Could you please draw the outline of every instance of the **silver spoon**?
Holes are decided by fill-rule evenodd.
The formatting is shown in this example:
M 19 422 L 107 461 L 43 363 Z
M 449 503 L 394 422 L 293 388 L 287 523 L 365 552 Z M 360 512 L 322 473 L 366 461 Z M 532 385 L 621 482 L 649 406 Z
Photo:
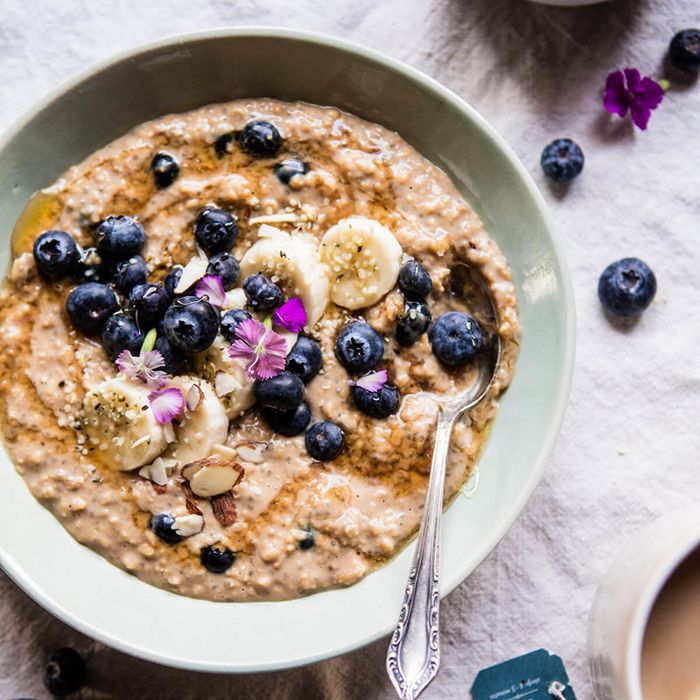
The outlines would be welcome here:
M 446 470 L 453 427 L 459 416 L 475 406 L 485 397 L 491 387 L 500 362 L 501 348 L 499 336 L 495 331 L 491 344 L 476 359 L 477 377 L 473 384 L 458 396 L 450 398 L 428 394 L 439 406 L 431 468 L 422 520 L 398 621 L 389 645 L 386 664 L 389 676 L 400 698 L 407 700 L 415 700 L 437 674 L 440 662 L 439 619 L 440 593 L 439 589 L 440 567 L 440 531 Z M 494 322 L 498 316 L 490 296 L 486 294 Z

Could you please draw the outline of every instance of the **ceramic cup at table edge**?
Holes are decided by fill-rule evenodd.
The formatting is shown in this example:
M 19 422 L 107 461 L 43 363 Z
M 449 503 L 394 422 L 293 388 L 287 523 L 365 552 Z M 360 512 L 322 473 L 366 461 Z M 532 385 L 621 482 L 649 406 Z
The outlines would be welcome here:
M 641 685 L 641 660 L 644 635 L 649 617 L 660 592 L 681 563 L 700 545 L 700 509 L 696 504 L 671 511 L 645 526 L 628 539 L 619 552 L 598 587 L 589 618 L 588 631 L 588 656 L 590 678 L 596 700 L 643 700 Z

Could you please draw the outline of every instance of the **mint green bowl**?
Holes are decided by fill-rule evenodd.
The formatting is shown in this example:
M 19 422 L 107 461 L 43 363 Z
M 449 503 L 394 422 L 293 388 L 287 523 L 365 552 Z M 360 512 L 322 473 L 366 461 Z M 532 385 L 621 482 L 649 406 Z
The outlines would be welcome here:
M 242 97 L 269 97 L 333 105 L 397 131 L 421 153 L 445 170 L 477 211 L 511 263 L 517 288 L 523 332 L 521 353 L 514 380 L 505 397 L 480 464 L 480 484 L 472 498 L 458 497 L 447 511 L 443 527 L 442 591 L 445 595 L 465 579 L 500 541 L 525 505 L 541 475 L 556 439 L 566 406 L 574 358 L 574 303 L 569 274 L 541 195 L 508 146 L 478 113 L 435 81 L 406 66 L 374 52 L 328 37 L 271 28 L 242 28 L 207 32 L 163 40 L 118 56 L 94 68 L 53 93 L 5 134 L 0 143 L 0 212 L 3 268 L 8 264 L 11 227 L 31 195 L 92 152 L 139 123 L 161 115 Z M 288 667 L 322 659 L 356 648 L 389 633 L 396 621 L 413 545 L 386 566 L 350 588 L 330 591 L 288 602 L 243 604 L 209 602 L 181 597 L 139 582 L 78 543 L 33 499 L 3 451 L 0 475 L 4 522 L 13 526 L 0 528 L 0 565 L 25 591 L 48 610 L 86 634 L 133 655 L 175 666 L 199 670 L 238 672 Z

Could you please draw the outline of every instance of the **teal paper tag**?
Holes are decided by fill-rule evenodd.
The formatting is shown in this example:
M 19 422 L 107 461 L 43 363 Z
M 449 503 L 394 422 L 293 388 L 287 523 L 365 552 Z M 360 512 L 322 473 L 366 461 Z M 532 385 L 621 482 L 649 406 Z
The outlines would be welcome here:
M 569 685 L 569 679 L 560 657 L 549 653 L 544 649 L 540 649 L 480 671 L 476 678 L 471 690 L 472 700 L 576 700 L 573 690 Z

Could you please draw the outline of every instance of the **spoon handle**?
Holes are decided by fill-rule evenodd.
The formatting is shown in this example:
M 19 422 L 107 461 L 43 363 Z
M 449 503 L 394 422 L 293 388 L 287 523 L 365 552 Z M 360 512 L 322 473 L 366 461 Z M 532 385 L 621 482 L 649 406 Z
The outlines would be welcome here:
M 422 521 L 398 622 L 391 639 L 387 656 L 387 670 L 399 697 L 408 700 L 415 700 L 437 674 L 440 661 L 439 628 L 440 523 L 441 519 L 446 468 L 452 431 L 458 413 L 439 410 L 432 462 Z

